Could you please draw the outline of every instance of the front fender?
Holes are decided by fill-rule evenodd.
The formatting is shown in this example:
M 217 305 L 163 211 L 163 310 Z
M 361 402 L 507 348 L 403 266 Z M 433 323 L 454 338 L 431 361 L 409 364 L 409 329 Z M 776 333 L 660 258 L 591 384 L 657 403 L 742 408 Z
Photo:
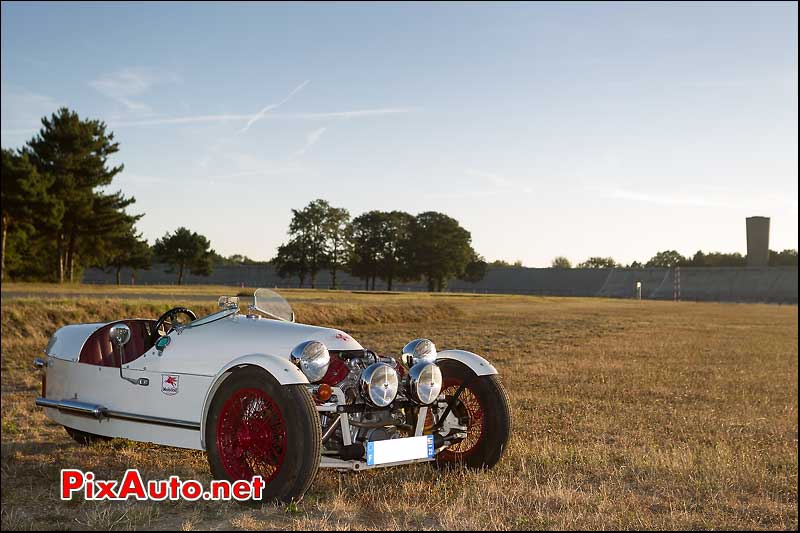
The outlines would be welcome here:
M 445 350 L 437 353 L 437 361 L 446 360 L 455 360 L 469 367 L 478 376 L 499 374 L 496 368 L 484 358 L 474 353 L 463 350 L 454 350 Z
M 202 415 L 200 420 L 201 428 L 201 446 L 205 451 L 205 433 L 207 416 L 211 401 L 222 383 L 236 368 L 244 366 L 255 366 L 263 369 L 270 373 L 281 385 L 308 384 L 307 378 L 288 359 L 266 354 L 249 354 L 240 357 L 228 363 L 216 374 L 206 394 L 203 405 Z

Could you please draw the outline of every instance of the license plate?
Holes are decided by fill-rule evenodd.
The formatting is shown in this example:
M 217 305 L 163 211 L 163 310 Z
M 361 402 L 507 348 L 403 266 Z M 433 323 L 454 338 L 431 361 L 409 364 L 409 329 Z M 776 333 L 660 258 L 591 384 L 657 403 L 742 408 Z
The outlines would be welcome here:
M 367 462 L 368 466 L 419 459 L 429 459 L 434 457 L 434 444 L 433 435 L 422 436 L 378 441 L 367 443 Z

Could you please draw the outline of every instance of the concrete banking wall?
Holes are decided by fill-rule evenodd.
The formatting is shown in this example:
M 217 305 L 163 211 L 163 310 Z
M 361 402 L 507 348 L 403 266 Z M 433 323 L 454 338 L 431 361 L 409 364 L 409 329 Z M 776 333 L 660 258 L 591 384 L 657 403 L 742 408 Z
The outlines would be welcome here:
M 447 287 L 450 292 L 466 292 L 625 298 L 634 298 L 636 282 L 642 281 L 642 298 L 647 299 L 672 299 L 676 286 L 676 270 L 665 268 L 633 269 L 562 269 L 540 268 L 492 268 L 482 281 L 475 284 L 453 279 Z M 768 267 L 692 268 L 684 267 L 679 269 L 680 299 L 702 301 L 760 302 L 798 304 L 798 267 Z M 217 266 L 210 277 L 185 275 L 185 284 L 215 284 L 235 286 L 288 288 L 298 286 L 297 279 L 281 279 L 270 266 L 256 265 Z M 135 284 L 176 284 L 176 274 L 167 272 L 167 265 L 156 264 L 150 271 L 135 271 Z M 84 275 L 84 283 L 115 283 L 115 273 L 90 268 Z M 339 288 L 353 290 L 365 289 L 363 281 L 340 272 L 337 276 Z M 394 289 L 401 291 L 425 291 L 425 283 L 394 283 Z M 320 272 L 315 286 L 328 289 L 332 284 L 329 272 Z M 131 269 L 123 269 L 121 279 L 123 284 L 131 283 Z M 375 289 L 386 290 L 386 284 L 378 280 Z

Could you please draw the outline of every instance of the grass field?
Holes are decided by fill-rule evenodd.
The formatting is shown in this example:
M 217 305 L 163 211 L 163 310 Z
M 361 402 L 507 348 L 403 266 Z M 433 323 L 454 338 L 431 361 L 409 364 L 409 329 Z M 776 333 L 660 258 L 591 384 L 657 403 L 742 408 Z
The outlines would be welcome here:
M 323 291 L 282 291 L 295 308 L 299 321 L 343 328 L 375 351 L 395 355 L 410 338 L 429 337 L 441 348 L 460 347 L 483 354 L 496 365 L 511 398 L 515 429 L 506 455 L 493 471 L 440 473 L 424 464 L 348 475 L 321 470 L 307 497 L 296 508 L 270 504 L 254 510 L 234 503 L 92 503 L 58 500 L 58 474 L 61 467 L 93 470 L 99 479 L 119 479 L 127 468 L 138 467 L 146 479 L 162 479 L 174 474 L 207 482 L 210 477 L 204 453 L 117 440 L 82 449 L 32 405 L 39 386 L 30 361 L 40 353 L 51 333 L 62 324 L 135 316 L 153 316 L 181 302 L 201 312 L 215 307 L 180 298 L 214 288 L 174 288 L 174 302 L 139 300 L 130 288 L 123 299 L 106 298 L 109 290 L 74 288 L 81 298 L 3 300 L 2 309 L 2 529 L 40 529 L 465 529 L 482 528 L 505 529 L 798 529 L 798 308 L 782 306 L 503 296 L 376 294 Z M 53 287 L 3 285 L 35 293 Z

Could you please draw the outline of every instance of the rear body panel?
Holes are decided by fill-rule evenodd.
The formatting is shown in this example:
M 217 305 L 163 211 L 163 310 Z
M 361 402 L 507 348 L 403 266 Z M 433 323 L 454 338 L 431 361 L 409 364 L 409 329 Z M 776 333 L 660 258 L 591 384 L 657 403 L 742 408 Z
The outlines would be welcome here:
M 149 380 L 149 386 L 136 385 L 120 378 L 119 369 L 61 360 L 53 357 L 48 364 L 48 377 L 47 398 L 55 400 L 70 400 L 101 406 L 107 409 L 147 416 L 193 422 L 197 422 L 197 430 L 188 429 L 110 418 L 98 419 L 67 413 L 51 408 L 45 408 L 46 414 L 57 423 L 94 434 L 195 449 L 202 449 L 199 429 L 203 398 L 211 382 L 210 377 L 187 374 L 170 374 L 178 380 L 177 394 L 162 392 L 163 375 L 159 372 L 141 371 L 123 371 L 126 377 L 143 377 Z

